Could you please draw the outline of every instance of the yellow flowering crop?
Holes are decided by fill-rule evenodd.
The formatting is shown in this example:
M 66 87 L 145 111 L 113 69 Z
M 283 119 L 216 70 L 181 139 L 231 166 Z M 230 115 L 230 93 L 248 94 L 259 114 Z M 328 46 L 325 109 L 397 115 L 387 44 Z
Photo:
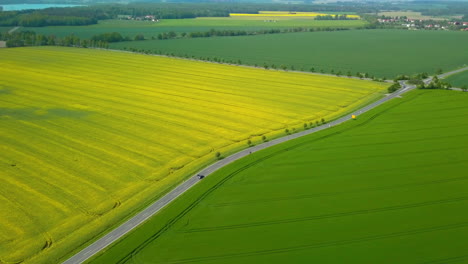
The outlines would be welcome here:
M 259 142 L 264 134 L 269 138 L 295 128 L 299 130 L 304 124 L 324 118 L 329 120 L 381 94 L 386 85 L 374 82 L 307 74 L 257 69 L 178 59 L 99 50 L 51 47 L 0 49 L 2 68 L 0 72 L 0 175 L 0 200 L 2 211 L 0 222 L 0 263 L 58 263 L 65 255 L 104 231 L 182 180 L 190 173 L 215 160 L 215 152 L 220 151 L 222 155 L 247 146 L 246 141 Z
M 275 11 L 259 11 L 259 13 L 257 14 L 239 13 L 230 13 L 230 17 L 240 18 L 242 17 L 249 18 L 247 17 L 256 18 L 262 17 L 269 18 L 274 17 L 295 18 L 305 18 L 309 17 L 326 16 L 331 14 L 318 13 L 314 12 L 297 12 Z M 348 16 L 346 17 L 359 19 L 360 17 L 361 16 L 355 15 L 346 15 Z

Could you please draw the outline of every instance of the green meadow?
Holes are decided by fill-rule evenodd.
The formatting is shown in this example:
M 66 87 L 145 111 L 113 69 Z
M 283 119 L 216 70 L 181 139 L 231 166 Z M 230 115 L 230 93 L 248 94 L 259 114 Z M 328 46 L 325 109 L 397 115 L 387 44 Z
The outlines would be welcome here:
M 0 32 L 8 32 L 9 30 L 13 28 L 14 27 L 0 27 Z
M 418 90 L 395 99 L 347 123 L 258 152 L 227 166 L 208 177 L 138 229 L 94 259 L 90 263 L 390 263 L 464 263 L 468 262 L 466 237 L 468 237 L 468 143 L 468 93 L 442 90 Z
M 354 76 L 356 72 L 368 73 L 377 77 L 393 78 L 400 74 L 414 74 L 424 72 L 433 74 L 440 68 L 445 71 L 452 70 L 465 64 L 468 60 L 468 51 L 465 46 L 468 41 L 468 36 L 465 32 L 388 30 L 350 30 L 330 32 L 312 32 L 232 37 L 225 37 L 190 39 L 180 39 L 157 41 L 123 42 L 111 44 L 111 48 L 118 49 L 130 48 L 179 56 L 185 56 L 199 58 L 215 58 L 236 62 L 240 60 L 242 64 L 263 66 L 266 62 L 268 66 L 276 65 L 278 68 L 282 65 L 299 70 L 309 71 L 312 67 L 317 72 L 323 71 L 329 74 L 332 70 L 336 73 L 341 72 L 344 76 L 348 71 Z

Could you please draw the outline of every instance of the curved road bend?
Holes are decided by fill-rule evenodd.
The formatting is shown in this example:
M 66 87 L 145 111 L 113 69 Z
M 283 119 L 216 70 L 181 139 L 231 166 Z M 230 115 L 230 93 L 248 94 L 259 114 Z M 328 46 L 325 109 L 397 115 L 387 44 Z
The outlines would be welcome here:
M 236 153 L 221 160 L 205 168 L 182 183 L 139 213 L 82 250 L 64 262 L 62 264 L 79 264 L 84 262 L 135 228 L 154 215 L 167 205 L 172 201 L 189 189 L 199 181 L 197 174 L 201 174 L 207 176 L 219 169 L 239 159 L 248 155 L 252 152 L 258 151 L 293 139 L 317 132 L 342 123 L 351 119 L 351 115 L 359 115 L 368 111 L 400 95 L 416 88 L 417 87 L 407 85 L 403 82 L 399 82 L 402 84 L 402 88 L 395 92 L 375 102 L 355 111 L 350 114 L 321 126 L 313 128 L 269 141 L 265 143 L 257 145 Z M 463 68 L 446 74 L 450 74 L 468 70 L 468 67 Z

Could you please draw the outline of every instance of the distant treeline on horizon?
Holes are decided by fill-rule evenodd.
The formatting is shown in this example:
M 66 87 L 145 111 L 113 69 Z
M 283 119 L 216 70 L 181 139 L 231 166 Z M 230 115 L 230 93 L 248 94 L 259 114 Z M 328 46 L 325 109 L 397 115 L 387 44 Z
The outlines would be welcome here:
M 468 15 L 468 2 L 432 2 L 433 5 L 423 4 L 427 2 L 403 2 L 397 5 L 391 5 L 387 3 L 373 2 L 366 3 L 348 2 L 341 2 L 326 4 L 302 4 L 286 5 L 282 3 L 263 3 L 259 2 L 253 3 L 242 2 L 220 3 L 201 3 L 195 0 L 189 3 L 158 3 L 153 1 L 144 3 L 131 3 L 127 4 L 105 3 L 93 5 L 94 1 L 67 1 L 67 4 L 86 4 L 86 6 L 63 8 L 50 8 L 38 10 L 6 11 L 0 12 L 0 26 L 16 26 L 35 27 L 65 25 L 72 26 L 96 24 L 99 20 L 114 19 L 121 15 L 136 17 L 151 15 L 158 19 L 178 19 L 202 17 L 228 17 L 230 13 L 249 13 L 256 14 L 260 11 L 287 11 L 310 12 L 350 12 L 358 14 L 376 14 L 381 10 L 411 10 L 418 11 L 425 15 Z M 53 3 L 57 4 L 61 1 L 24 0 L 25 4 Z M 0 0 L 0 4 L 18 4 L 18 0 Z
M 151 15 L 158 19 L 178 19 L 202 17 L 228 17 L 230 13 L 257 13 L 262 10 L 281 11 L 285 10 L 285 4 L 258 4 L 220 3 L 136 3 L 132 4 L 103 4 L 64 8 L 52 8 L 36 10 L 9 11 L 0 13 L 0 26 L 14 26 L 35 27 L 65 25 L 71 26 L 96 24 L 98 20 L 114 19 L 121 15 L 126 15 L 134 17 L 139 17 Z M 376 10 L 362 6 L 357 8 L 352 6 L 342 5 L 321 5 L 302 4 L 298 5 L 294 5 L 294 11 L 345 12 L 372 12 Z

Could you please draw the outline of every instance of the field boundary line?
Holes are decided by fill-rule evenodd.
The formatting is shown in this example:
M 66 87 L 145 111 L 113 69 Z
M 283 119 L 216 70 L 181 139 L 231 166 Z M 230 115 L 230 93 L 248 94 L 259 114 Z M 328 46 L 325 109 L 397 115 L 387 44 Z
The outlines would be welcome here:
M 257 67 L 249 65 L 241 64 L 232 64 L 228 63 L 220 62 L 209 61 L 191 58 L 175 56 L 171 56 L 159 54 L 147 53 L 137 52 L 125 50 L 114 49 L 94 48 L 89 48 L 91 49 L 106 50 L 116 52 L 120 52 L 134 54 L 162 57 L 169 58 L 186 60 L 200 62 L 216 64 L 221 65 L 225 65 L 241 67 L 249 68 L 254 69 L 258 69 L 277 72 L 286 72 L 301 73 L 313 75 L 324 76 L 334 77 L 338 78 L 351 79 L 371 81 L 379 82 L 370 78 L 363 78 L 355 76 L 346 76 L 345 74 L 339 75 L 330 74 L 326 73 L 314 72 L 307 71 L 289 70 L 276 69 L 270 68 L 266 69 L 263 67 L 257 66 Z M 388 83 L 393 83 L 393 80 L 385 80 L 381 82 Z
M 404 81 L 400 81 L 402 88 L 391 94 L 374 102 L 352 112 L 340 118 L 320 126 L 278 138 L 243 150 L 233 154 L 210 165 L 201 170 L 197 173 L 193 175 L 156 201 L 120 225 L 81 250 L 70 258 L 63 262 L 63 264 L 79 264 L 86 261 L 121 238 L 134 229 L 156 214 L 174 200 L 192 187 L 201 180 L 198 176 L 200 174 L 206 177 L 225 166 L 237 160 L 249 155 L 253 152 L 259 151 L 279 144 L 288 141 L 327 129 L 343 123 L 352 119 L 352 115 L 358 116 L 373 109 L 382 104 L 394 98 L 402 97 L 401 95 L 417 88 L 415 85 L 409 85 Z M 468 66 L 466 67 L 445 73 L 447 75 L 466 70 L 468 70 Z M 424 81 L 429 82 L 433 79 L 431 77 Z

